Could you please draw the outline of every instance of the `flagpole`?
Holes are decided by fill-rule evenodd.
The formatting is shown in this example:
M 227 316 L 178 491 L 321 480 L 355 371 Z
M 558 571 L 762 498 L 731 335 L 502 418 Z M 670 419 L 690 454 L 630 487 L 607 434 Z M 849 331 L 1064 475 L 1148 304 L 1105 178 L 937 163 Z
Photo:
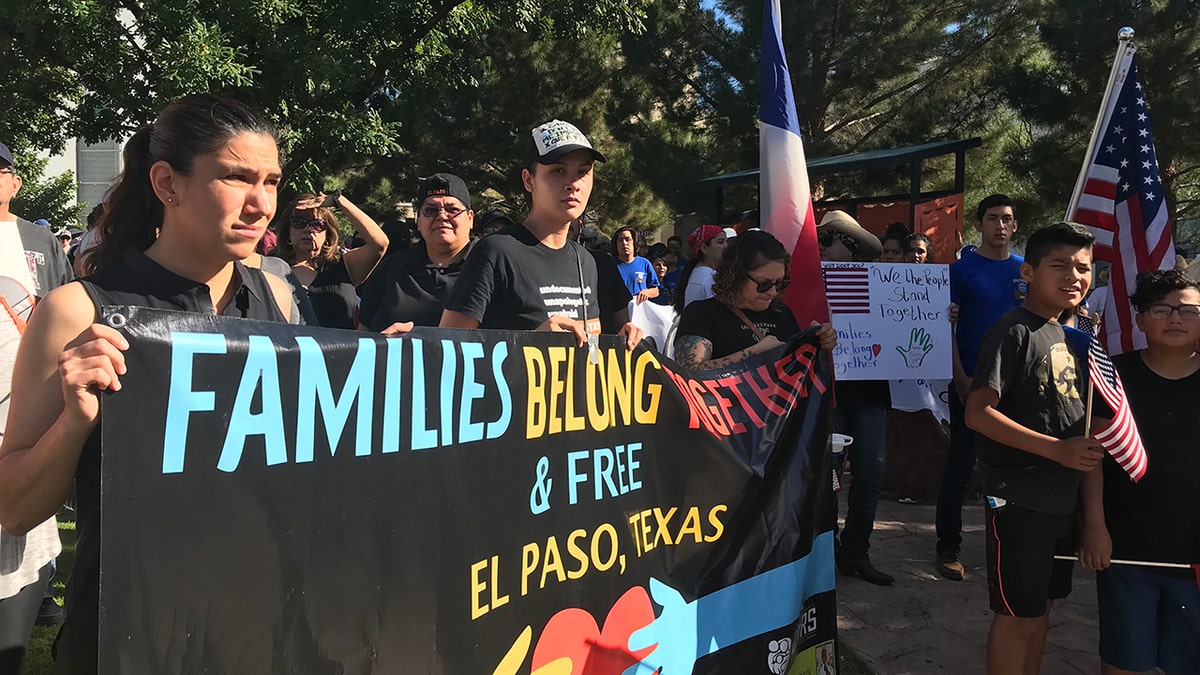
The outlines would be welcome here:
M 1090 437 L 1091 433 L 1093 402 L 1094 386 L 1090 376 L 1088 378 L 1088 387 L 1086 400 L 1084 437 Z
M 1087 369 L 1087 392 L 1085 414 L 1085 424 L 1084 437 L 1091 437 L 1093 403 L 1093 398 L 1095 391 L 1093 378 L 1091 376 L 1090 360 L 1091 358 L 1091 346 L 1089 342 L 1089 351 L 1086 357 L 1088 366 Z M 1102 314 L 1095 319 L 1088 318 L 1092 321 L 1092 325 L 1089 338 L 1094 339 L 1101 329 L 1102 321 Z
M 1146 561 L 1129 560 L 1119 559 L 1110 559 L 1110 563 L 1136 566 L 1179 569 L 1192 569 L 1191 565 L 1180 563 L 1173 563 Z M 1079 561 L 1078 556 L 1059 555 L 1055 555 L 1054 560 L 1073 561 Z
M 1121 66 L 1128 55 L 1129 50 L 1136 52 L 1137 47 L 1133 44 L 1134 30 L 1130 27 L 1122 27 L 1118 32 L 1119 45 L 1099 111 L 1077 181 L 1071 196 L 1064 220 L 1070 221 L 1078 206 L 1087 178 L 1088 168 L 1095 154 L 1097 145 L 1104 134 L 1103 126 L 1105 121 L 1116 82 L 1121 74 Z

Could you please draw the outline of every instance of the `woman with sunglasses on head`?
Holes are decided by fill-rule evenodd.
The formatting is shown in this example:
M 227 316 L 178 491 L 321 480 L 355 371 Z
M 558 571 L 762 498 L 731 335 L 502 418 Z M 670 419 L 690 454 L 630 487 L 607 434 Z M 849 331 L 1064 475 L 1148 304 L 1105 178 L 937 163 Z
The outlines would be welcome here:
M 355 289 L 369 277 L 387 249 L 388 239 L 376 222 L 344 196 L 340 190 L 327 195 L 323 193 L 300 195 L 284 214 L 279 226 L 277 255 L 292 265 L 293 273 L 307 291 L 319 326 L 354 330 L 357 326 L 356 312 L 358 299 Z M 342 252 L 339 246 L 339 235 L 333 208 L 341 209 L 365 241 L 363 246 Z
M 751 230 L 737 237 L 725 252 L 721 268 L 716 275 L 713 286 L 714 298 L 697 301 L 687 306 L 680 321 L 675 348 L 675 359 L 680 365 L 699 370 L 713 369 L 736 363 L 779 346 L 800 331 L 796 318 L 788 307 L 782 303 L 783 293 L 790 283 L 787 273 L 791 256 L 776 238 L 761 230 Z M 819 333 L 822 349 L 832 350 L 836 343 L 836 333 L 830 324 L 822 324 Z
M 86 261 L 89 276 L 50 292 L 32 315 L 16 359 L 8 424 L 0 448 L 0 524 L 10 533 L 22 533 L 56 513 L 77 486 L 77 538 L 75 566 L 66 590 L 67 617 L 57 639 L 55 674 L 96 673 L 98 648 L 100 535 L 100 467 L 103 454 L 118 453 L 144 454 L 147 448 L 100 445 L 100 393 L 120 391 L 128 341 L 99 314 L 103 305 L 130 305 L 283 322 L 291 310 L 291 292 L 283 281 L 240 264 L 254 249 L 274 215 L 281 172 L 274 129 L 262 117 L 239 102 L 210 95 L 191 95 L 169 104 L 152 126 L 136 132 L 124 148 L 125 167 L 98 225 L 100 243 Z

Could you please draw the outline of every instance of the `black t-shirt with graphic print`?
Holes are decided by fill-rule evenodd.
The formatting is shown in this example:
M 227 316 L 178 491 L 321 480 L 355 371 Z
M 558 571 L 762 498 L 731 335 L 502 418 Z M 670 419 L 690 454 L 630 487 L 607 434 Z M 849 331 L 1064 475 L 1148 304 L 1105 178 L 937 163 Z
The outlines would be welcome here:
M 991 388 L 1000 394 L 997 410 L 1015 422 L 1031 430 L 1061 439 L 1083 435 L 1085 427 L 1085 405 L 1081 392 L 1086 391 L 1085 358 L 1077 358 L 1058 323 L 1040 316 L 1021 306 L 1010 311 L 992 326 L 983 339 L 972 389 Z M 1000 443 L 982 434 L 976 434 L 976 449 L 983 471 L 985 492 L 1038 512 L 1059 515 L 1070 513 L 1075 510 L 1082 473 L 1045 458 Z
M 467 258 L 445 306 L 479 321 L 482 329 L 535 330 L 553 313 L 577 320 L 590 320 L 589 332 L 599 332 L 599 316 L 596 261 L 579 244 L 569 241 L 562 249 L 553 249 L 542 243 L 523 225 L 513 225 L 481 240 Z

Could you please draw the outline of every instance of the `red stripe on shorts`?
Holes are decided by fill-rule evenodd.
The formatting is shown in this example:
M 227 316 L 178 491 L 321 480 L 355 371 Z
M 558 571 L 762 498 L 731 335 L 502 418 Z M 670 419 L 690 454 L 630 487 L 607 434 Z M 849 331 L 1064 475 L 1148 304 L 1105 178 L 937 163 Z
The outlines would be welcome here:
M 996 568 L 997 586 L 1002 600 L 1010 616 L 1016 616 L 1008 602 L 1004 592 L 1003 583 L 1003 577 L 1000 566 L 1001 560 L 1001 547 L 996 524 L 996 514 L 991 515 L 992 525 L 992 533 L 995 541 L 996 553 Z

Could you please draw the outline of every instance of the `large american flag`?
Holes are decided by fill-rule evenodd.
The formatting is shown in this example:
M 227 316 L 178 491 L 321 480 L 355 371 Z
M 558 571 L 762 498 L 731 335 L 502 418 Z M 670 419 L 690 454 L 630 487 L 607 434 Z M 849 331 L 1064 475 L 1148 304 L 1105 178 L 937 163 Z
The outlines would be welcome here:
M 1086 348 L 1088 355 L 1089 379 L 1095 390 L 1114 413 L 1113 418 L 1101 428 L 1093 430 L 1092 435 L 1135 482 L 1140 480 L 1146 472 L 1148 460 L 1147 455 L 1124 391 L 1122 383 L 1113 363 L 1096 337 L 1091 319 L 1081 316 L 1076 319 L 1078 329 L 1063 327 L 1078 352 Z
M 1096 239 L 1094 258 L 1111 263 L 1109 289 L 1104 312 L 1102 343 L 1109 353 L 1116 354 L 1146 347 L 1145 338 L 1134 322 L 1134 313 L 1129 298 L 1136 286 L 1137 272 L 1173 268 L 1175 256 L 1161 176 L 1150 130 L 1147 105 L 1139 75 L 1134 46 L 1123 46 L 1111 95 L 1105 103 L 1102 121 L 1094 133 L 1094 153 L 1085 166 L 1076 190 L 1076 207 L 1067 214 L 1067 219 L 1088 226 Z
M 766 0 L 763 23 L 761 72 L 762 86 L 760 105 L 760 207 L 762 228 L 780 240 L 792 256 L 789 274 L 793 282 L 783 298 L 803 328 L 812 320 L 829 322 L 829 308 L 824 298 L 815 220 L 805 157 L 791 81 L 782 41 L 779 0 Z

